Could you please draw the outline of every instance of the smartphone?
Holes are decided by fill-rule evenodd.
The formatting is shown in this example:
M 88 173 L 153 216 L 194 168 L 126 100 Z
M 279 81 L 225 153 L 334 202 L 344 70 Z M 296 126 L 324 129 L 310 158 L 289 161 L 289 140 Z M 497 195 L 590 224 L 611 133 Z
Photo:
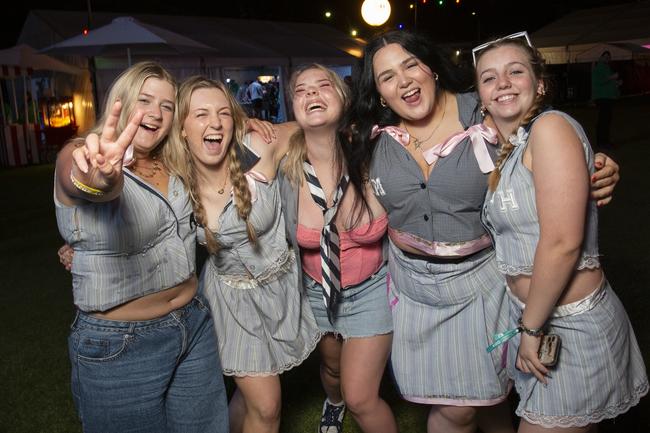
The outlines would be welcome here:
M 547 367 L 552 367 L 556 365 L 558 360 L 561 346 L 561 339 L 559 335 L 555 334 L 547 334 L 542 336 L 538 353 L 538 356 L 542 364 Z

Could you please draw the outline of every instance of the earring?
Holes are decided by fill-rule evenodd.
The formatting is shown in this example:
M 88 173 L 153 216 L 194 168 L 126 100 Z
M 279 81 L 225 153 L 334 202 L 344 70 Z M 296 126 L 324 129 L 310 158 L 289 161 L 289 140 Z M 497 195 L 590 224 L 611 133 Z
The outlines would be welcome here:
M 537 93 L 541 96 L 545 96 L 546 94 L 546 89 L 544 88 L 540 88 L 542 89 L 539 89 Z
M 380 105 L 385 108 L 387 105 L 387 104 L 383 97 L 380 97 Z
M 435 71 L 433 74 L 435 82 L 436 81 L 438 81 L 439 77 L 439 76 Z
M 487 111 L 485 106 L 483 105 L 481 105 L 480 108 L 480 113 L 482 117 L 485 117 L 486 113 L 486 111 Z

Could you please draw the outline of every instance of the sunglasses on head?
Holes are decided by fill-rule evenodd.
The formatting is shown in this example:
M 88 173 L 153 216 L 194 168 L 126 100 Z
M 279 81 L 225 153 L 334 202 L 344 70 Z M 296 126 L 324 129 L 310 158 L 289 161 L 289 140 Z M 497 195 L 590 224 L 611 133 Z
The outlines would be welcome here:
M 476 54 L 482 50 L 486 49 L 492 45 L 505 40 L 513 39 L 524 38 L 530 48 L 534 48 L 531 42 L 527 31 L 523 31 L 515 33 L 510 35 L 502 37 L 480 45 L 473 48 L 472 51 L 473 63 L 476 67 Z

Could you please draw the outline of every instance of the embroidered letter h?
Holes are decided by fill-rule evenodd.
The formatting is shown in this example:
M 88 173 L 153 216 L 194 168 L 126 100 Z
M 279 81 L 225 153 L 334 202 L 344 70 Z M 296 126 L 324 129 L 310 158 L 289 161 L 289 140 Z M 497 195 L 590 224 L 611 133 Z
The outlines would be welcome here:
M 519 207 L 515 199 L 514 192 L 512 188 L 508 188 L 504 191 L 496 191 L 499 196 L 501 204 L 500 210 L 503 212 L 506 212 L 508 207 L 512 210 L 518 210 Z

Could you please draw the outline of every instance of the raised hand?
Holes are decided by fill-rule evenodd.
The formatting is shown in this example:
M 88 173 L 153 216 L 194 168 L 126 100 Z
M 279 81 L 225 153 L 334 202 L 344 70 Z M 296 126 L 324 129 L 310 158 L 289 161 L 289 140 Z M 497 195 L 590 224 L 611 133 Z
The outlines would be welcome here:
M 122 107 L 121 102 L 116 100 L 102 128 L 101 135 L 91 134 L 87 136 L 83 145 L 72 152 L 73 161 L 79 171 L 88 175 L 87 180 L 92 187 L 102 190 L 109 188 L 116 184 L 122 172 L 122 163 L 126 151 L 137 132 L 144 113 L 139 111 L 134 114 L 118 137 L 116 131 Z

